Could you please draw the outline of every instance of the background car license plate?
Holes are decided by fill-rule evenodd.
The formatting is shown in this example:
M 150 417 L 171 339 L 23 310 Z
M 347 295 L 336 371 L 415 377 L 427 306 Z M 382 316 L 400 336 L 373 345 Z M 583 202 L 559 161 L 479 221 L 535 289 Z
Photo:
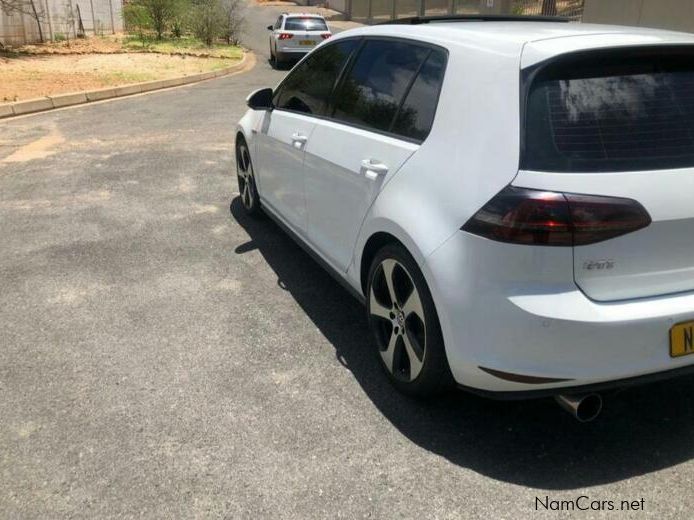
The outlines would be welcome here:
M 315 42 L 311 40 L 300 40 L 299 43 L 301 45 L 306 45 L 310 46 L 315 44 Z
M 694 321 L 673 325 L 670 331 L 670 353 L 671 357 L 679 357 L 694 353 Z

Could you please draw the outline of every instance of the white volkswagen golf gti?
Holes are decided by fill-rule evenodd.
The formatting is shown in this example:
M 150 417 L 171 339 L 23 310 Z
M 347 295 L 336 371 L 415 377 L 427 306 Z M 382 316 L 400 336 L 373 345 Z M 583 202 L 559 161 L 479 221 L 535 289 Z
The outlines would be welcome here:
M 417 19 L 347 31 L 320 45 L 295 67 L 276 88 L 259 90 L 248 97 L 249 110 L 237 125 L 236 146 L 238 181 L 243 206 L 249 214 L 268 213 L 364 302 L 378 357 L 393 384 L 410 395 L 432 395 L 452 383 L 490 397 L 519 398 L 554 395 L 580 419 L 588 420 L 599 413 L 601 390 L 680 375 L 694 365 L 694 35 L 649 29 L 478 17 L 474 19 Z

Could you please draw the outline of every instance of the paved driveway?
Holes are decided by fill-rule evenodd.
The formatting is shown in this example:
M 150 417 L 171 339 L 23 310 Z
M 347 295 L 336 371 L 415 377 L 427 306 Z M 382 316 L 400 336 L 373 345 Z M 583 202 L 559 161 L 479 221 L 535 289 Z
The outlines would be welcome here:
M 0 518 L 114 517 L 343 518 L 536 518 L 535 497 L 568 500 L 584 494 L 598 500 L 645 500 L 645 511 L 655 518 L 688 518 L 693 507 L 693 384 L 688 379 L 627 391 L 607 401 L 604 415 L 595 423 L 581 426 L 548 400 L 501 404 L 458 393 L 425 405 L 397 395 L 380 374 L 372 354 L 362 308 L 271 222 L 247 220 L 239 209 L 232 157 L 233 128 L 244 109 L 243 98 L 251 89 L 276 83 L 284 73 L 272 71 L 261 55 L 253 72 L 183 88 L 0 123 Z M 247 37 L 248 45 L 266 53 L 264 28 L 280 8 L 256 8 L 248 16 L 256 35 Z M 588 511 L 575 516 L 588 519 L 604 515 Z

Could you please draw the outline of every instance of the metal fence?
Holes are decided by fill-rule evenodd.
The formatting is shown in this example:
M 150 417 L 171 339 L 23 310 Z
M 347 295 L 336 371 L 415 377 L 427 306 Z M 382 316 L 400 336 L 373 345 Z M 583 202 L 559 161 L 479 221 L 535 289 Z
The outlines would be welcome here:
M 46 40 L 61 40 L 75 37 L 80 33 L 89 35 L 94 34 L 116 33 L 122 30 L 122 0 L 35 0 L 34 6 L 37 10 L 37 18 L 30 16 L 22 10 L 6 12 L 0 9 L 0 44 L 9 46 L 38 42 L 41 36 Z M 40 22 L 41 31 L 37 28 Z
M 511 8 L 511 14 L 524 15 L 555 15 L 570 18 L 570 19 L 580 21 L 583 15 L 584 5 L 584 0 L 560 0 L 550 3 L 546 3 L 541 0 L 513 0 Z
M 347 16 L 356 21 L 367 23 L 373 23 L 406 17 L 454 14 L 504 14 L 527 15 L 554 14 L 580 21 L 583 14 L 584 0 L 558 0 L 550 2 L 546 0 L 352 0 L 347 2 Z

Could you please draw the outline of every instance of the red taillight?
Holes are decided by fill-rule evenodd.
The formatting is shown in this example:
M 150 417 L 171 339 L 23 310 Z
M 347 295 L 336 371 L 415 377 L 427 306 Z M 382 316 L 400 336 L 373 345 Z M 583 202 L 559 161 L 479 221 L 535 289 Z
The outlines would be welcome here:
M 293 38 L 293 34 L 289 33 L 280 33 L 278 37 L 280 41 L 281 40 L 287 40 Z
M 330 33 L 324 33 L 320 35 L 322 39 L 327 39 L 331 37 L 333 35 Z
M 651 218 L 643 207 L 635 200 L 611 197 L 559 193 L 519 188 L 508 186 L 491 200 L 461 228 L 465 231 L 497 241 L 529 245 L 562 246 L 575 246 L 591 244 L 614 238 L 643 228 L 651 224 Z

